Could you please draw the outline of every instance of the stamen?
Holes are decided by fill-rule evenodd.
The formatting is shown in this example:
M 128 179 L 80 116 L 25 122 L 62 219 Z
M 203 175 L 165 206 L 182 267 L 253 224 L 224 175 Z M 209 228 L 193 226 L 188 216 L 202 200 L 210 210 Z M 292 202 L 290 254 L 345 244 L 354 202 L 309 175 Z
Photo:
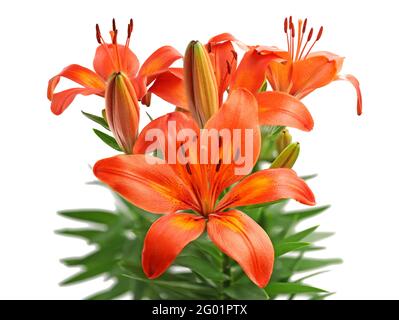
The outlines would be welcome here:
M 314 46 L 315 45 L 317 41 L 319 41 L 322 35 L 323 31 L 323 27 L 320 27 L 318 34 L 315 40 L 312 45 L 309 49 L 305 56 L 303 57 L 305 58 L 307 57 Z
M 222 159 L 219 159 L 219 161 L 216 167 L 216 172 L 220 172 L 219 171 L 221 167 Z
M 192 172 L 189 164 L 188 162 L 185 166 L 186 169 L 190 176 L 191 174 L 192 176 Z
M 290 51 L 290 46 L 288 32 L 288 18 L 285 18 L 284 23 L 284 31 L 286 35 L 287 45 L 287 50 Z
M 290 23 L 291 39 L 291 50 L 290 54 L 293 60 L 294 56 L 295 47 L 294 43 L 295 33 L 295 28 L 292 22 Z
M 117 31 L 116 27 L 116 23 L 114 17 L 112 20 L 112 28 L 115 33 Z
M 302 60 L 301 59 L 306 47 L 310 41 L 313 35 L 313 28 L 311 28 L 308 35 L 307 41 L 304 46 L 299 56 L 298 60 Z
M 304 23 L 302 29 L 302 33 L 303 35 L 306 31 L 307 23 L 307 17 L 304 21 Z
M 230 76 L 231 72 L 231 66 L 229 62 L 229 61 L 226 60 L 227 70 L 227 72 Z
M 295 56 L 295 60 L 299 59 L 298 58 L 298 57 L 302 43 L 303 34 L 302 33 L 302 23 L 303 23 L 301 19 L 299 19 L 298 22 L 298 32 L 297 47 Z
M 96 24 L 96 38 L 98 43 L 101 44 L 102 44 L 101 39 L 101 34 L 100 29 L 98 24 Z

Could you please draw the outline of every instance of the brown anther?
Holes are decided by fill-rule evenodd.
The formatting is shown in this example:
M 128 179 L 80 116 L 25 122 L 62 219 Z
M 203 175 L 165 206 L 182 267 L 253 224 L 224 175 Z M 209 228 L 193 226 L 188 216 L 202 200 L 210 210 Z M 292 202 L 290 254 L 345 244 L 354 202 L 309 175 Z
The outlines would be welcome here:
M 227 69 L 227 73 L 230 74 L 231 74 L 231 63 L 230 65 L 229 61 L 226 60 Z
M 317 41 L 321 38 L 323 31 L 323 26 L 321 26 L 317 36 L 316 41 Z
M 290 16 L 289 19 L 289 24 L 291 27 L 292 21 L 292 16 Z
M 302 34 L 304 34 L 306 30 L 307 24 L 307 17 L 304 21 L 304 23 L 302 29 Z
M 131 18 L 130 21 L 128 25 L 127 32 L 127 38 L 130 38 L 131 35 L 133 30 L 133 21 Z
M 189 164 L 187 163 L 185 166 L 186 169 L 190 176 L 191 174 L 192 176 L 192 172 Z
M 216 172 L 219 172 L 222 162 L 222 159 L 219 159 L 219 161 L 217 165 L 216 166 Z
M 112 28 L 115 33 L 117 31 L 116 27 L 116 23 L 114 17 L 112 20 Z
M 311 28 L 307 39 L 308 43 L 310 41 L 313 35 L 313 28 Z
M 98 43 L 101 44 L 101 34 L 100 29 L 98 24 L 96 24 L 96 38 Z
M 293 24 L 293 23 L 290 24 L 291 35 L 294 39 L 295 36 L 295 28 Z
M 231 52 L 233 56 L 234 60 L 237 60 L 238 56 L 236 51 L 232 50 L 231 51 Z
M 288 29 L 288 20 L 289 19 L 285 18 L 284 23 L 284 32 L 287 33 Z

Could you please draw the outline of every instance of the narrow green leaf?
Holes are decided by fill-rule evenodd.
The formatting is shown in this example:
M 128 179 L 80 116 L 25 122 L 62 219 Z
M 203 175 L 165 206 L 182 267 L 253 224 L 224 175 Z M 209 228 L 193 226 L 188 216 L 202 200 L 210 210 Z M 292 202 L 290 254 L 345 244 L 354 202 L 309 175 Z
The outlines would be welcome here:
M 193 256 L 179 256 L 176 260 L 175 264 L 178 265 L 189 268 L 190 269 L 206 279 L 210 279 L 216 281 L 223 281 L 225 278 L 223 274 L 216 269 L 214 267 L 209 261 Z
M 117 283 L 110 288 L 101 292 L 99 292 L 86 298 L 86 300 L 109 300 L 117 298 L 122 295 L 129 291 L 130 287 L 130 285 L 129 281 L 123 280 L 119 280 Z
M 332 232 L 316 232 L 314 233 L 309 235 L 303 240 L 310 242 L 316 242 L 325 239 L 334 235 L 336 233 Z
M 321 294 L 317 294 L 312 296 L 310 300 L 323 300 L 330 296 L 334 295 L 336 293 L 334 292 L 329 292 L 331 293 Z
M 284 214 L 283 217 L 292 219 L 296 219 L 297 222 L 301 221 L 306 219 L 317 215 L 323 212 L 329 208 L 330 208 L 330 205 L 325 205 L 327 206 L 323 206 L 314 208 L 289 212 Z
M 115 139 L 109 135 L 103 132 L 96 129 L 93 129 L 94 133 L 106 144 L 112 148 L 116 150 L 121 152 L 122 150 L 119 146 Z
M 269 285 L 265 289 L 269 296 L 275 296 L 281 294 L 291 294 L 312 293 L 323 293 L 327 292 L 325 290 L 314 287 L 300 283 L 284 282 L 275 282 L 273 283 L 269 283 Z
M 95 239 L 105 233 L 103 232 L 105 231 L 90 229 L 60 229 L 62 230 L 57 230 L 56 233 L 61 235 L 68 236 L 76 237 L 84 239 L 90 242 L 90 243 L 95 242 Z
M 110 263 L 108 263 L 100 265 L 93 266 L 92 268 L 88 269 L 85 270 L 61 282 L 60 285 L 63 286 L 85 281 L 100 275 L 101 274 L 109 272 L 115 266 L 113 261 Z
M 281 257 L 279 260 L 284 267 L 290 269 L 294 266 L 295 266 L 295 271 L 298 272 L 307 271 L 322 268 L 328 266 L 342 263 L 342 260 L 337 258 L 338 259 L 323 259 L 307 258 L 303 258 L 298 261 L 297 262 L 297 258 L 291 257 Z
M 317 177 L 319 175 L 317 174 L 311 174 L 309 175 L 301 176 L 300 178 L 306 181 L 307 180 L 309 180 Z
M 302 240 L 315 231 L 319 226 L 315 226 L 294 234 L 287 237 L 282 241 L 286 242 L 297 242 Z
M 247 284 L 235 284 L 225 289 L 224 290 L 225 295 L 226 294 L 233 299 L 240 300 L 268 300 L 269 296 L 267 295 L 266 291 L 261 289 L 255 285 L 251 284 L 245 285 Z
M 60 211 L 57 213 L 65 217 L 70 218 L 77 220 L 102 224 L 108 225 L 112 225 L 118 221 L 118 216 L 115 214 L 113 212 L 99 209 L 80 209 L 76 210 L 66 210 Z
M 104 128 L 108 130 L 110 130 L 108 124 L 103 117 L 97 116 L 93 114 L 88 113 L 83 111 L 81 111 L 83 115 L 84 115 L 89 119 L 100 125 Z
M 286 253 L 300 249 L 306 247 L 310 245 L 310 243 L 306 242 L 285 242 L 284 240 L 284 242 L 277 244 L 274 247 L 275 252 L 275 256 L 278 257 L 285 254 Z

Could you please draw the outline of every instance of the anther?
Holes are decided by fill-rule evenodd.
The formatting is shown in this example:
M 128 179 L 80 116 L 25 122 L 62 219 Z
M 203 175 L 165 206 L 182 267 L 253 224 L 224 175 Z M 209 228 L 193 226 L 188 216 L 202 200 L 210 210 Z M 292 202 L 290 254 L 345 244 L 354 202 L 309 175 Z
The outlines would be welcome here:
M 231 51 L 231 52 L 233 56 L 234 60 L 237 60 L 238 56 L 236 51 L 232 50 Z
M 285 18 L 284 23 L 284 32 L 287 33 L 288 29 L 288 20 L 289 19 Z
M 320 40 L 321 37 L 323 32 L 323 26 L 321 26 L 318 33 L 316 40 L 316 41 Z
M 302 29 L 302 34 L 304 34 L 306 30 L 307 24 L 307 17 L 304 21 L 304 23 Z
M 307 41 L 308 43 L 310 41 L 313 35 L 313 28 L 311 28 L 311 29 L 308 36 Z
M 229 62 L 229 61 L 226 60 L 227 68 L 227 73 L 230 74 L 231 74 L 231 66 Z
M 114 17 L 112 20 L 112 28 L 115 33 L 117 29 L 116 28 L 116 23 Z
M 188 163 L 185 165 L 185 167 L 186 169 L 190 176 L 191 175 L 192 175 L 191 169 Z
M 100 29 L 98 24 L 96 24 L 96 38 L 98 43 L 101 44 L 101 34 Z
M 216 166 L 216 172 L 219 172 L 221 166 L 222 160 L 223 159 L 219 159 L 219 161 L 217 165 Z

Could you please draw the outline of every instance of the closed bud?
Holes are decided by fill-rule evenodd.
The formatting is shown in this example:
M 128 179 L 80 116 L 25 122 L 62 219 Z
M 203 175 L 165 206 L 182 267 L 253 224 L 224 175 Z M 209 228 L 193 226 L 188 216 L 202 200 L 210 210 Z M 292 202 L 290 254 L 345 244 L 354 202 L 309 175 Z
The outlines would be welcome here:
M 187 48 L 184 59 L 184 80 L 186 89 L 186 93 L 190 110 L 193 117 L 197 122 L 201 128 L 203 128 L 208 119 L 218 110 L 219 106 L 218 92 L 217 83 L 212 64 L 208 53 L 205 47 L 198 41 L 191 41 Z
M 291 143 L 285 148 L 273 162 L 270 167 L 271 168 L 292 168 L 294 165 L 299 155 L 300 149 L 300 144 L 298 143 Z
M 279 154 L 292 142 L 292 137 L 288 130 L 289 129 L 283 129 L 279 134 L 276 140 L 276 147 Z
M 131 155 L 134 144 L 137 137 L 139 120 L 139 106 L 137 97 L 133 85 L 127 76 L 121 72 L 112 74 L 107 83 L 105 94 L 106 109 L 106 117 L 109 127 L 113 134 L 115 139 L 124 152 Z

